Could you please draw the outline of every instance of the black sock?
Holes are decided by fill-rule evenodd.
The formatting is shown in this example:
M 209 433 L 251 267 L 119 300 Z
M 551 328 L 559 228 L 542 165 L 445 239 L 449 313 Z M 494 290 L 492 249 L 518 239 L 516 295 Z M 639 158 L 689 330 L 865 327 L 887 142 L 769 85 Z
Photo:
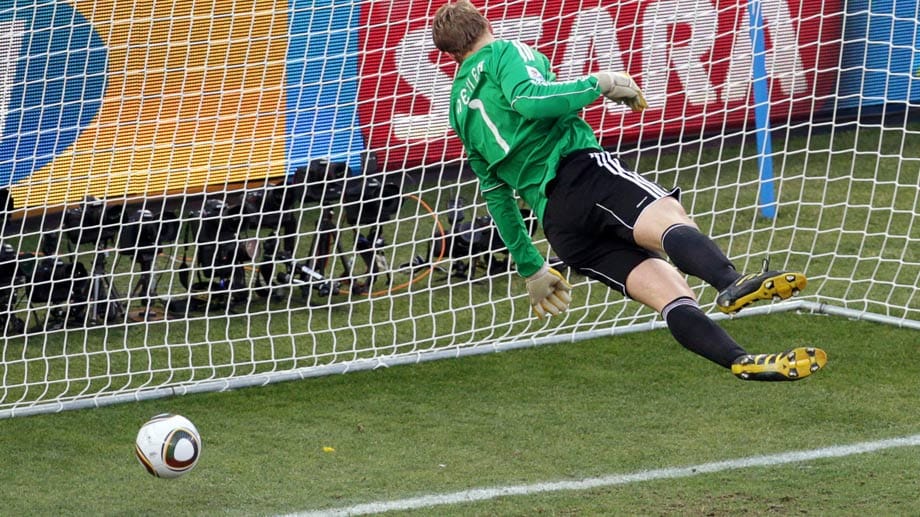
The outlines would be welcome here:
M 728 286 L 740 276 L 731 262 L 712 240 L 697 229 L 685 224 L 679 223 L 669 227 L 662 235 L 662 246 L 674 264 L 683 272 L 700 278 L 720 291 Z
M 689 350 L 701 356 L 726 368 L 730 368 L 733 361 L 747 352 L 702 311 L 696 301 L 688 297 L 680 297 L 669 303 L 662 311 L 662 315 L 666 322 L 671 333 L 680 344 Z

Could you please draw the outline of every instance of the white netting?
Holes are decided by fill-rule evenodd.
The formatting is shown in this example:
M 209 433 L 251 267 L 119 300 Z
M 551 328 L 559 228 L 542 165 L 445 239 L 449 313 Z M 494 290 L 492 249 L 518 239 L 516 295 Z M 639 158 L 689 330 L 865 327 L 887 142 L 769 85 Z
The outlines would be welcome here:
M 567 314 L 546 324 L 531 318 L 523 283 L 499 244 L 455 137 L 448 131 L 446 109 L 453 64 L 433 50 L 428 25 L 438 2 L 256 0 L 228 2 L 14 2 L 0 8 L 0 174 L 10 188 L 0 269 L 4 337 L 0 337 L 0 416 L 251 384 L 656 327 L 658 316 L 571 272 L 575 301 Z M 549 56 L 562 79 L 600 68 L 628 69 L 640 82 L 652 107 L 641 116 L 598 102 L 584 112 L 604 142 L 629 164 L 664 185 L 681 186 L 684 205 L 742 269 L 755 270 L 768 257 L 773 267 L 803 270 L 811 281 L 799 304 L 768 305 L 764 311 L 794 307 L 834 311 L 913 327 L 920 326 L 920 119 L 920 60 L 917 5 L 784 1 L 633 0 L 590 5 L 567 0 L 480 3 L 499 36 L 524 40 Z M 712 288 L 692 283 L 702 302 L 713 302 Z M 538 229 L 539 248 L 552 255 Z

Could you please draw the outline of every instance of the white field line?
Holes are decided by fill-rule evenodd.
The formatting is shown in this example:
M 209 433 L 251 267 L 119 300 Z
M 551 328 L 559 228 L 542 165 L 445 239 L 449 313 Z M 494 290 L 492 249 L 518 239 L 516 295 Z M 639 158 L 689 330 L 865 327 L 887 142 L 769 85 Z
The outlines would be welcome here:
M 375 502 L 344 507 L 290 514 L 286 517 L 352 516 L 466 503 L 487 500 L 505 496 L 522 495 L 570 490 L 582 490 L 655 480 L 679 478 L 743 468 L 773 466 L 826 458 L 842 457 L 894 448 L 920 445 L 920 434 L 905 437 L 801 451 L 794 451 L 708 463 L 692 466 L 649 470 L 626 474 L 617 474 L 580 480 L 539 483 L 535 484 L 485 488 L 395 500 Z

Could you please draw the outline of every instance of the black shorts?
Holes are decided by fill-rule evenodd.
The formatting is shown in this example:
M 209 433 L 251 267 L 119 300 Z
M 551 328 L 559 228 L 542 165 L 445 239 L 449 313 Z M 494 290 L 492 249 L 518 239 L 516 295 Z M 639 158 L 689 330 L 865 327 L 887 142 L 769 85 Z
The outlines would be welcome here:
M 680 189 L 667 190 L 623 166 L 613 154 L 598 150 L 581 150 L 566 156 L 560 163 L 556 177 L 547 187 L 548 200 L 542 221 L 545 234 L 555 253 L 570 267 L 582 274 L 600 281 L 628 296 L 626 289 L 626 278 L 633 269 L 646 259 L 661 256 L 637 245 L 633 236 L 633 228 L 641 213 L 656 200 L 669 196 L 679 199 Z

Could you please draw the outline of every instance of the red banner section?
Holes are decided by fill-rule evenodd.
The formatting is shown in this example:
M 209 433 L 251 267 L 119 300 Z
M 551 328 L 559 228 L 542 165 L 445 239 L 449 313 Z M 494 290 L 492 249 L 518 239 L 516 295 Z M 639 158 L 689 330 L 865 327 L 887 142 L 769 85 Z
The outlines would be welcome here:
M 597 131 L 606 146 L 621 140 L 672 138 L 740 127 L 753 117 L 751 89 L 752 49 L 748 1 L 742 0 L 631 0 L 599 3 L 596 8 L 581 0 L 551 0 L 484 4 L 481 0 L 475 2 L 491 21 L 497 37 L 522 40 L 549 56 L 560 80 L 602 69 L 629 71 L 643 89 L 651 107 L 642 114 L 633 114 L 623 107 L 599 101 L 585 110 L 585 118 Z M 443 1 L 371 0 L 362 11 L 363 32 L 358 107 L 368 145 L 389 170 L 458 158 L 462 150 L 448 125 L 449 91 L 456 65 L 432 46 L 430 30 L 431 17 Z M 842 9 L 839 1 L 759 0 L 766 28 L 766 61 L 770 87 L 771 119 L 779 122 L 807 118 L 822 108 L 835 87 L 839 64 Z

